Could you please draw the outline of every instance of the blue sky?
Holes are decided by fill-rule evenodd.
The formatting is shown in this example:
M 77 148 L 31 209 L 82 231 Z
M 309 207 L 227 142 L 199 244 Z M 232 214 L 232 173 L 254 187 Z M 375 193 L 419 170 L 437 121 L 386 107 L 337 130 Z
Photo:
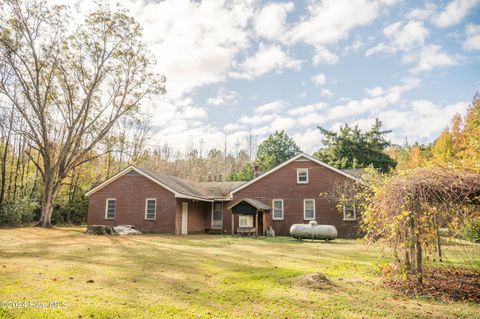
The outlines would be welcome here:
M 229 151 L 242 148 L 248 135 L 253 134 L 259 142 L 268 134 L 278 129 L 285 129 L 306 152 L 312 152 L 322 146 L 316 125 L 334 129 L 346 122 L 368 128 L 376 117 L 383 121 L 386 127 L 393 130 L 390 138 L 393 143 L 432 141 L 448 124 L 455 113 L 464 114 L 473 96 L 480 86 L 480 0 L 416 1 L 385 0 L 263 1 L 135 1 L 122 2 L 144 27 L 145 41 L 157 58 L 157 71 L 167 76 L 167 95 L 153 99 L 145 106 L 151 113 L 153 131 L 151 146 L 167 143 L 181 150 L 201 141 L 208 147 L 223 147 L 226 138 Z M 93 6 L 90 2 L 78 1 L 74 5 L 75 11 L 84 12 Z

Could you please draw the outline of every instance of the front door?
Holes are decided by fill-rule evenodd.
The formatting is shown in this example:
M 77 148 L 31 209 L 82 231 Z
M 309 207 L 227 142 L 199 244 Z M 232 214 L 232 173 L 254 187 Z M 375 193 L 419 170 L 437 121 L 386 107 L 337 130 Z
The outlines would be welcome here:
M 188 227 L 188 204 L 187 202 L 183 202 L 182 205 L 182 215 L 181 234 L 183 235 L 187 235 Z
M 212 219 L 211 226 L 213 228 L 222 228 L 223 226 L 223 203 L 221 202 L 215 202 L 216 203 L 213 204 L 212 215 L 211 221 Z
M 257 226 L 258 231 L 258 235 L 263 236 L 265 235 L 264 220 L 264 212 L 262 211 L 258 211 L 258 228 Z

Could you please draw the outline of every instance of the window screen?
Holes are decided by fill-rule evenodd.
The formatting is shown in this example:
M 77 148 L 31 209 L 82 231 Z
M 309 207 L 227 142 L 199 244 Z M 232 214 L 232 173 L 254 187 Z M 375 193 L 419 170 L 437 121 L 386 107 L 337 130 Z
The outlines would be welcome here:
M 147 199 L 146 208 L 146 219 L 156 219 L 156 199 Z
M 115 218 L 116 210 L 116 200 L 114 199 L 108 199 L 107 202 L 107 207 L 106 218 L 109 219 L 113 219 Z
M 273 219 L 276 220 L 282 220 L 284 217 L 283 200 L 273 200 Z
M 297 183 L 308 183 L 308 169 L 298 169 L 297 172 Z
M 306 199 L 305 201 L 304 199 L 304 219 L 307 220 L 311 220 L 315 219 L 315 201 L 310 199 Z

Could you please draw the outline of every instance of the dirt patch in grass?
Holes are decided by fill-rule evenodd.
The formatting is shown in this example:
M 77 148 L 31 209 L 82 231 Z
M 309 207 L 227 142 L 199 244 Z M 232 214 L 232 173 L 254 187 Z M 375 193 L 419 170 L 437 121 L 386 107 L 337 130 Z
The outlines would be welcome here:
M 470 301 L 480 303 L 480 272 L 453 268 L 430 268 L 425 270 L 424 284 L 419 284 L 413 277 L 404 281 L 400 279 L 392 279 L 391 276 L 384 276 L 383 286 L 391 288 L 400 293 L 408 295 L 424 295 L 433 297 L 445 301 Z
M 335 286 L 334 283 L 323 274 L 318 272 L 310 274 L 300 277 L 295 283 L 299 286 L 305 287 L 310 289 L 319 290 L 328 289 L 334 286 Z

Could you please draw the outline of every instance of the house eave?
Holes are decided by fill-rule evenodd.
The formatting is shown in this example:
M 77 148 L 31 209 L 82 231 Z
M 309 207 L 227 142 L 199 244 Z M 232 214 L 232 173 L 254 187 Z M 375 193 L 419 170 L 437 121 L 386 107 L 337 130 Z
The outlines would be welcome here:
M 200 197 L 192 196 L 179 193 L 176 193 L 175 196 L 175 198 L 184 199 L 196 200 L 199 201 L 212 202 L 216 201 L 215 199 L 211 199 Z

